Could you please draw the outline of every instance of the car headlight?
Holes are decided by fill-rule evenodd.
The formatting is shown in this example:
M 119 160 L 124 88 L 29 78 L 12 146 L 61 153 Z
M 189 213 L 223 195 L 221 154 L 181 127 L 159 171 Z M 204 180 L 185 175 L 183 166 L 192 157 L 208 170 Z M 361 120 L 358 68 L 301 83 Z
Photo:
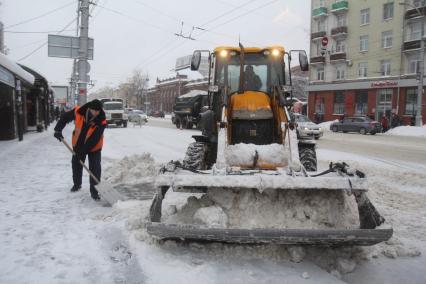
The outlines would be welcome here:
M 323 132 L 323 128 L 321 127 L 319 127 L 319 131 L 322 132 Z
M 109 119 L 111 118 L 111 114 L 110 113 L 106 113 L 106 118 Z
M 303 130 L 308 131 L 310 130 L 308 127 L 304 127 Z
M 128 115 L 127 114 L 123 114 L 123 119 L 128 119 Z

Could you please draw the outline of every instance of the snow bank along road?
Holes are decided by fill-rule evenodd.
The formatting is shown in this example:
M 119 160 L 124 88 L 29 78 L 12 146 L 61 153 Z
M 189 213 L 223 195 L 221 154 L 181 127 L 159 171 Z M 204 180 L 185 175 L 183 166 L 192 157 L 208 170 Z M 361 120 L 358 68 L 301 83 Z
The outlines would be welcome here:
M 232 283 L 342 283 L 342 280 L 351 283 L 426 283 L 424 268 L 426 262 L 424 257 L 410 257 L 420 252 L 425 253 L 426 241 L 426 199 L 425 194 L 426 174 L 422 170 L 413 171 L 396 167 L 393 158 L 391 164 L 349 152 L 320 149 L 318 154 L 322 167 L 330 160 L 345 159 L 368 173 L 373 185 L 371 196 L 381 213 L 393 224 L 396 238 L 392 242 L 371 249 L 373 257 L 361 263 L 354 271 L 338 279 L 308 260 L 298 263 L 289 262 L 277 247 L 254 247 L 191 244 L 185 248 L 170 241 L 161 246 L 148 241 L 140 228 L 140 218 L 149 205 L 149 201 L 133 201 L 123 202 L 111 208 L 91 200 L 88 191 L 88 176 L 84 178 L 83 191 L 73 194 L 69 192 L 72 180 L 69 154 L 62 144 L 53 139 L 51 131 L 38 134 L 26 134 L 23 142 L 11 141 L 0 143 L 0 246 L 2 253 L 0 260 L 0 283 Z M 107 167 L 125 156 L 150 152 L 158 163 L 183 158 L 187 145 L 196 131 L 179 130 L 167 127 L 156 127 L 149 123 L 144 127 L 109 128 L 106 132 L 103 167 Z M 409 160 L 403 162 L 411 166 L 415 161 Z M 66 134 L 69 139 L 70 125 Z M 401 140 L 395 147 L 405 142 Z

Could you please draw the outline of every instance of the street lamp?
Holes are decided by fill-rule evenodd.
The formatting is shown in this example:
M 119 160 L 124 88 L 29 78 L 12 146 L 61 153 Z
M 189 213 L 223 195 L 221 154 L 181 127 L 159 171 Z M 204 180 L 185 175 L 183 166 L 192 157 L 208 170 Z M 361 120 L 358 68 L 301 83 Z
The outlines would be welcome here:
M 425 15 L 421 12 L 419 8 L 409 3 L 401 2 L 400 1 L 399 5 L 408 6 L 415 9 L 422 20 L 421 23 L 421 38 L 420 40 L 421 44 L 420 49 L 421 47 L 421 53 L 420 57 L 421 57 L 419 62 L 420 76 L 418 85 L 417 100 L 416 122 L 415 126 L 421 126 L 423 125 L 422 118 L 422 101 L 423 89 L 424 67 L 424 29 Z

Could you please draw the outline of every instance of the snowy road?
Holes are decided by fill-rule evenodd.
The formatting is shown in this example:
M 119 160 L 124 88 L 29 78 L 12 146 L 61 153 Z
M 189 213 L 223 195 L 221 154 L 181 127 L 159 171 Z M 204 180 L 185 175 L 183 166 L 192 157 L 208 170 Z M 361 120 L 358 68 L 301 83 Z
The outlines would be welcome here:
M 341 281 L 309 261 L 294 263 L 280 257 L 279 248 L 274 247 L 264 248 L 198 246 L 182 247 L 171 243 L 160 246 L 146 242 L 134 227 L 139 222 L 131 219 L 138 217 L 142 208 L 149 206 L 149 202 L 126 202 L 111 208 L 92 201 L 88 192 L 88 177 L 84 178 L 83 191 L 72 195 L 69 191 L 71 180 L 70 157 L 63 145 L 52 138 L 52 132 L 25 134 L 23 142 L 11 141 L 0 143 L 0 245 L 2 252 L 0 263 L 0 283 L 213 283 L 341 283 Z M 426 196 L 423 191 L 426 180 L 426 175 L 421 173 L 410 173 L 408 168 L 400 169 L 390 164 L 397 160 L 393 153 L 381 159 L 389 163 L 372 159 L 374 152 L 362 157 L 357 153 L 365 144 L 359 141 L 359 148 L 352 151 L 324 149 L 335 143 L 339 145 L 338 136 L 320 140 L 319 151 L 320 164 L 324 166 L 329 159 L 347 159 L 369 171 L 375 190 L 373 197 L 380 210 L 393 224 L 399 240 L 418 246 L 425 253 Z M 183 158 L 187 145 L 198 131 L 178 130 L 170 122 L 154 119 L 144 127 L 115 128 L 107 129 L 103 154 L 104 168 L 125 156 L 150 152 L 159 163 Z M 349 283 L 426 283 L 426 278 L 422 269 L 426 264 L 425 257 L 389 259 L 381 257 L 368 262 L 343 278 Z M 411 146 L 403 139 L 399 141 L 376 136 L 378 148 L 387 141 L 396 141 L 394 146 L 409 151 Z M 403 163 L 411 166 L 417 160 L 408 157 Z M 308 272 L 309 280 L 302 277 L 303 272 Z M 376 144 L 371 142 L 366 147 Z M 424 162 L 416 165 L 424 166 Z
M 318 140 L 318 144 L 319 148 L 350 153 L 368 157 L 386 163 L 391 163 L 396 161 L 400 161 L 406 163 L 413 163 L 423 165 L 426 172 L 426 138 L 408 137 L 401 136 L 371 135 L 362 135 L 355 133 L 336 133 L 326 132 L 324 136 Z

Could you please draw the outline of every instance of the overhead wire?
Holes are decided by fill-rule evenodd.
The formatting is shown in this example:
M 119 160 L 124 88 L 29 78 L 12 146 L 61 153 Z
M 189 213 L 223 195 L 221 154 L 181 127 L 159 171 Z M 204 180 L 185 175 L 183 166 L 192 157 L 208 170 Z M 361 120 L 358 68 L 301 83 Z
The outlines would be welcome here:
M 44 43 L 29 53 L 23 57 L 17 60 L 20 61 L 21 61 L 29 57 L 42 48 L 46 45 L 47 45 L 48 41 L 45 41 Z M 64 28 L 60 30 L 57 34 L 59 34 L 64 31 L 72 24 L 78 19 L 76 18 L 75 18 L 67 24 Z
M 75 3 L 75 1 L 72 1 L 64 5 L 49 11 L 38 16 L 22 21 L 5 27 L 5 29 L 6 29 L 20 25 L 25 24 L 30 22 L 41 18 L 51 14 L 67 7 Z

